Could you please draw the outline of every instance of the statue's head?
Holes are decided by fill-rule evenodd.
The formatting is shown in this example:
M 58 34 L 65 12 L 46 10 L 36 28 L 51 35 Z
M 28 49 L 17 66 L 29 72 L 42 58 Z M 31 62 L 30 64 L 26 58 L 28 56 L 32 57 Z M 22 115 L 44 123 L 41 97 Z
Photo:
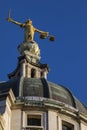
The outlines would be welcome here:
M 29 18 L 27 21 L 26 19 L 26 24 L 32 24 L 32 22 Z

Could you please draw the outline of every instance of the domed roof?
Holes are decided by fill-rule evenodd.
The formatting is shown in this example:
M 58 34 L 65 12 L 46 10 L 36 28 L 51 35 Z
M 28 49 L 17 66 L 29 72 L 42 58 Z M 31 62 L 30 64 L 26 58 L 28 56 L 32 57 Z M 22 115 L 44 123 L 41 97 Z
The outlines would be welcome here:
M 78 109 L 80 111 L 87 114 L 87 110 L 85 106 L 77 99 L 73 96 L 71 92 L 65 87 L 60 85 L 55 84 L 46 80 L 47 79 L 41 78 L 27 78 L 26 77 L 22 78 L 10 79 L 9 81 L 5 82 L 1 82 L 0 85 L 0 92 L 2 92 L 8 89 L 12 88 L 13 91 L 15 96 L 18 97 L 21 95 L 21 96 L 25 97 L 29 96 L 42 97 L 52 99 L 66 104 L 73 107 Z

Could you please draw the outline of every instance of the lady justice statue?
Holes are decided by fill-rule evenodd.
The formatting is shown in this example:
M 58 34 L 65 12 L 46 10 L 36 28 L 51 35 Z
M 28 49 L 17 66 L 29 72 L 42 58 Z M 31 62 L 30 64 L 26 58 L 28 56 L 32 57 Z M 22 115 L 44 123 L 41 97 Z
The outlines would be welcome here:
M 44 38 L 49 37 L 49 40 L 54 41 L 54 37 L 49 35 L 49 32 L 45 32 L 40 30 L 36 28 L 32 25 L 32 21 L 30 19 L 26 20 L 26 22 L 25 23 L 21 23 L 12 19 L 10 16 L 10 12 L 9 12 L 7 20 L 9 22 L 11 22 L 21 27 L 22 28 L 24 28 L 24 42 L 23 43 L 24 45 L 27 44 L 27 47 L 29 50 L 30 51 L 37 55 L 39 55 L 40 51 L 38 48 L 37 44 L 34 40 L 34 33 L 36 32 L 40 33 L 40 38 L 42 39 L 46 39 Z
M 26 20 L 26 22 L 25 23 L 21 23 L 16 21 L 11 18 L 10 17 L 10 13 L 9 16 L 7 19 L 8 22 L 11 22 L 23 28 L 24 28 L 24 41 L 26 42 L 35 40 L 34 39 L 34 33 L 36 32 L 40 33 L 41 37 L 40 35 L 40 38 L 44 38 L 43 39 L 47 37 L 49 33 L 47 32 L 45 32 L 35 28 L 32 24 L 32 21 L 30 19 Z

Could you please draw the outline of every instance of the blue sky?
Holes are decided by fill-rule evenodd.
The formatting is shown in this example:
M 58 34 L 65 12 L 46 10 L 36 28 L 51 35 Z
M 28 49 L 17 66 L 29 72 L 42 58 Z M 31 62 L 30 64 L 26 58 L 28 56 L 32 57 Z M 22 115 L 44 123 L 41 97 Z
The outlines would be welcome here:
M 0 66 L 0 81 L 4 81 L 8 80 L 7 75 L 7 74 L 11 72 L 16 68 L 17 62 L 17 58 L 19 54 L 17 50 L 17 46 L 23 41 L 23 30 L 17 26 L 11 23 L 8 23 L 6 20 L 8 13 L 9 8 L 11 11 L 11 17 L 16 20 L 20 22 L 24 22 L 28 19 L 30 19 L 33 21 L 33 25 L 37 28 L 46 31 L 50 32 L 50 34 L 55 36 L 56 38 L 55 42 L 51 42 L 47 39 L 43 40 L 39 39 L 39 35 L 37 33 L 34 41 L 38 42 L 39 46 L 41 50 L 41 61 L 42 63 L 46 63 L 50 66 L 50 71 L 48 75 L 48 80 L 53 82 L 57 84 L 61 84 L 65 86 L 81 101 L 85 104 L 87 105 L 87 0 L 43 0 L 45 1 L 39 0 L 0 0 L 0 61 L 1 59 Z

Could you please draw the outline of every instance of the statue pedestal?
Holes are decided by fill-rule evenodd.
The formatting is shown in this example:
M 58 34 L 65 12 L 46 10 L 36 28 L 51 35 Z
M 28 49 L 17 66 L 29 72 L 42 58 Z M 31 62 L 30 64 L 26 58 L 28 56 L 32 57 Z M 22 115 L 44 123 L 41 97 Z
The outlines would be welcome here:
M 29 42 L 25 42 L 21 43 L 18 47 L 18 50 L 21 55 L 26 55 L 29 60 L 35 63 L 40 60 L 40 50 L 38 44 L 34 41 L 30 41 Z

